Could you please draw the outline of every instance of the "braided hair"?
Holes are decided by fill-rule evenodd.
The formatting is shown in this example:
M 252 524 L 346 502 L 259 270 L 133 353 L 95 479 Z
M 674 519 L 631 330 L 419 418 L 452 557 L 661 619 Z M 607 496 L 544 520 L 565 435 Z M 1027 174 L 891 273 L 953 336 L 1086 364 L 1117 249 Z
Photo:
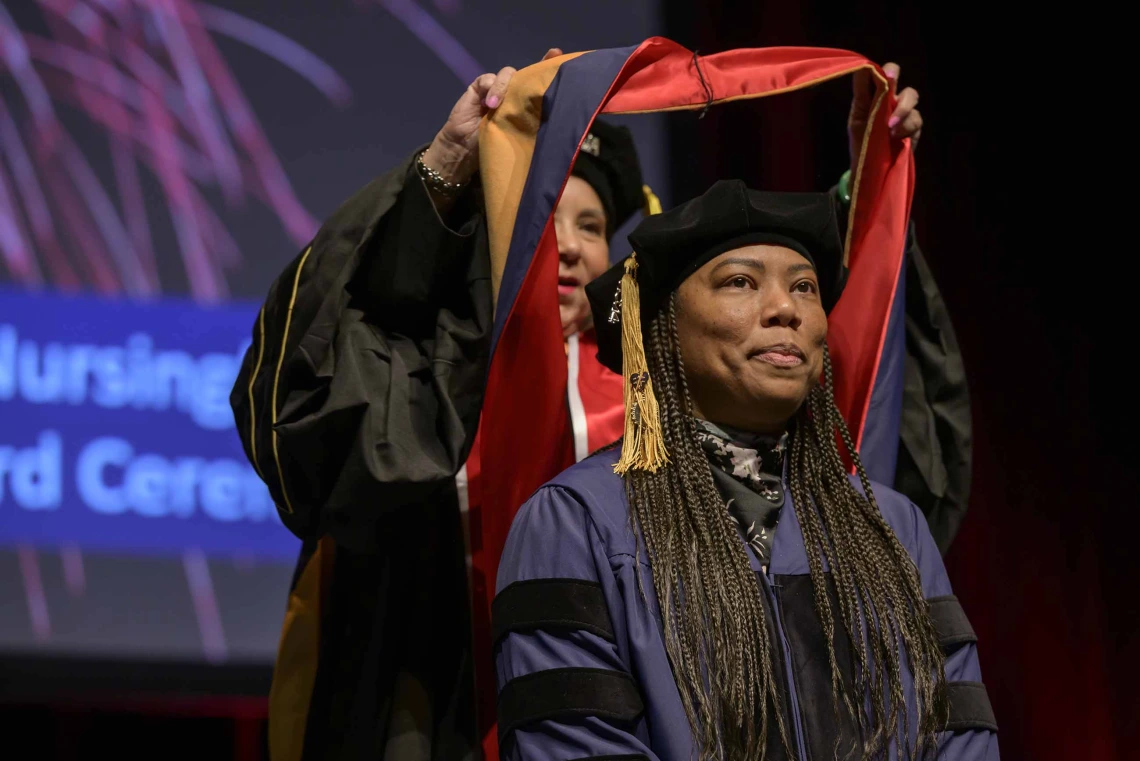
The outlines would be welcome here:
M 776 731 L 785 748 L 789 747 L 788 730 L 774 676 L 772 643 L 756 574 L 750 565 L 746 549 L 714 483 L 710 466 L 696 439 L 689 390 L 678 337 L 675 294 L 645 329 L 646 359 L 659 402 L 663 434 L 671 461 L 655 473 L 632 469 L 625 477 L 632 526 L 643 538 L 664 625 L 665 647 L 701 761 L 763 759 L 768 734 Z M 934 747 L 934 732 L 947 711 L 941 647 L 929 617 L 916 566 L 880 513 L 867 476 L 833 398 L 831 364 L 825 348 L 823 382 L 813 388 L 791 425 L 789 475 L 790 489 L 807 550 L 815 607 L 828 643 L 834 710 L 852 717 L 859 732 L 863 760 L 881 756 L 893 738 L 909 757 L 922 757 Z M 836 618 L 846 630 L 855 666 L 853 680 L 842 675 L 835 654 Z M 913 676 L 918 725 L 912 729 L 902 685 L 903 659 Z M 837 432 L 856 468 L 862 491 L 853 485 L 839 450 Z M 823 562 L 829 568 L 838 601 L 838 612 L 829 597 Z

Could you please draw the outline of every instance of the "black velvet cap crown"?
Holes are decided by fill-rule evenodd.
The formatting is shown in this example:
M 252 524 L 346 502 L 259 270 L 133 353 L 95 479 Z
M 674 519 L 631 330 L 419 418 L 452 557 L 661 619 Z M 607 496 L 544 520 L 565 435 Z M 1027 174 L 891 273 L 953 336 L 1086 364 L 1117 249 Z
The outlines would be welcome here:
M 840 295 L 846 274 L 843 264 L 843 242 L 834 199 L 829 194 L 751 191 L 741 180 L 721 180 L 702 195 L 661 214 L 646 216 L 628 237 L 637 260 L 636 278 L 640 295 L 641 325 L 646 328 L 674 290 L 700 267 L 722 253 L 749 245 L 764 244 L 784 246 L 798 252 L 815 265 L 824 309 L 830 311 Z M 607 368 L 622 373 L 622 334 L 617 296 L 625 265 L 624 259 L 586 286 L 598 339 L 598 358 Z
M 596 119 L 584 140 L 571 173 L 589 183 L 601 199 L 607 218 L 607 239 L 611 238 L 616 230 L 644 205 L 643 179 L 637 154 L 632 135 L 628 128 L 610 124 Z

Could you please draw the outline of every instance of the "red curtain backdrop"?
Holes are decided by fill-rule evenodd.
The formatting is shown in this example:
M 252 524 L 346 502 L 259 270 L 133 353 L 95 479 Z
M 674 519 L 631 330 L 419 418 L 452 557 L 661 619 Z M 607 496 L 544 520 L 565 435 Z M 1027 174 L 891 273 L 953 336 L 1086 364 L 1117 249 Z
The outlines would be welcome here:
M 1098 217 L 1084 207 L 1097 185 L 1070 180 L 1069 173 L 1093 147 L 1066 101 L 1081 91 L 1074 84 L 1098 69 L 1072 46 L 1079 34 L 1040 30 L 1041 18 L 995 18 L 994 5 L 871 1 L 848 3 L 724 0 L 702 3 L 667 2 L 667 36 L 706 53 L 733 47 L 806 44 L 846 48 L 902 66 L 902 84 L 917 87 L 926 124 L 918 150 L 914 213 L 920 241 L 948 303 L 966 360 L 973 400 L 975 469 L 970 511 L 947 559 L 951 579 L 979 635 L 984 677 L 998 718 L 1002 756 L 1007 759 L 1110 761 L 1136 757 L 1140 734 L 1134 686 L 1140 674 L 1137 631 L 1136 466 L 1129 443 L 1135 396 L 1119 372 L 1132 344 L 1123 337 L 1129 298 L 1117 263 L 1133 256 L 1096 243 Z M 676 168 L 678 201 L 721 177 L 740 177 L 761 187 L 822 190 L 834 183 L 847 164 L 844 128 L 851 87 L 845 86 L 752 110 L 711 112 L 704 118 L 672 116 L 672 155 L 698 158 Z

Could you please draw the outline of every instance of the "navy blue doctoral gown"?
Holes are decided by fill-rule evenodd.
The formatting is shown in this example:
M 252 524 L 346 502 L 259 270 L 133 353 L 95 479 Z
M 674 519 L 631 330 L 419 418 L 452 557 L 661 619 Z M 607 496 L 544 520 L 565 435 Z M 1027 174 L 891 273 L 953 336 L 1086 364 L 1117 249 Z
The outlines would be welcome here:
M 686 761 L 694 757 L 693 741 L 667 656 L 650 569 L 635 545 L 623 483 L 612 471 L 619 452 L 613 449 L 584 460 L 545 485 L 521 509 L 514 521 L 499 570 L 494 615 L 501 751 L 503 761 L 567 761 L 583 759 Z M 804 542 L 794 509 L 784 508 L 774 540 L 771 567 L 766 575 L 750 550 L 777 651 L 774 657 L 778 688 L 786 708 L 793 758 L 804 761 L 857 755 L 851 748 L 855 729 L 834 714 L 826 644 L 815 609 Z M 952 592 L 940 555 L 921 512 L 902 495 L 876 483 L 872 487 L 882 514 L 916 563 L 946 657 L 945 671 L 951 708 L 945 730 L 939 734 L 939 761 L 995 761 L 999 758 L 993 714 L 981 678 L 974 633 Z M 850 673 L 848 648 L 837 625 L 836 654 L 842 669 Z M 769 737 L 768 759 L 789 758 L 777 738 Z M 904 671 L 904 683 L 914 728 L 912 680 Z M 900 756 L 891 745 L 890 760 Z

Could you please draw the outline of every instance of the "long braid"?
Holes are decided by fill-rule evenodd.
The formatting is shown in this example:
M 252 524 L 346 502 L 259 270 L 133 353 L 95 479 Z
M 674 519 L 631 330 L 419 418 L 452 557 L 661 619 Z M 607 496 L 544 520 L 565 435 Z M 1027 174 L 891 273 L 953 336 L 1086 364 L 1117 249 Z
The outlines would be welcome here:
M 710 466 L 696 439 L 688 384 L 678 338 L 675 296 L 644 329 L 646 359 L 659 402 L 662 432 L 671 461 L 655 473 L 633 470 L 626 475 L 631 524 L 643 541 L 664 626 L 665 646 L 700 760 L 751 761 L 764 756 L 768 736 L 775 730 L 786 749 L 790 739 L 774 674 L 775 647 L 770 637 L 760 586 L 745 547 L 714 483 Z M 928 613 L 915 565 L 880 513 L 865 471 L 834 400 L 831 360 L 825 352 L 823 382 L 813 388 L 792 425 L 788 483 L 806 547 L 815 605 L 827 641 L 836 719 L 842 709 L 858 726 L 864 760 L 876 757 L 893 738 L 908 757 L 921 756 L 933 746 L 935 729 L 947 710 L 941 651 Z M 852 684 L 842 675 L 835 652 L 836 614 L 851 643 L 854 671 Z M 912 746 L 910 721 L 902 686 L 904 663 L 913 675 L 918 714 L 917 742 Z M 855 465 L 861 490 L 853 485 L 839 448 L 840 439 Z M 829 575 L 838 605 L 828 597 Z
M 832 366 L 825 351 L 823 384 L 814 388 L 798 417 L 793 435 L 791 479 L 795 509 L 806 536 L 826 538 L 821 542 L 838 592 L 842 622 L 854 647 L 856 662 L 854 690 L 841 693 L 847 713 L 853 713 L 862 734 L 864 759 L 879 756 L 892 738 L 909 755 L 922 755 L 934 743 L 934 729 L 946 706 L 942 653 L 928 613 L 916 566 L 882 516 L 845 422 L 834 403 Z M 904 655 L 913 675 L 919 719 L 917 746 L 911 743 L 910 723 L 902 681 Z M 842 682 L 834 656 L 834 627 L 826 622 L 825 593 L 813 570 L 817 610 L 831 638 L 832 684 Z M 862 491 L 853 486 L 838 448 L 836 432 L 854 463 Z M 867 699 L 872 711 L 856 710 Z

